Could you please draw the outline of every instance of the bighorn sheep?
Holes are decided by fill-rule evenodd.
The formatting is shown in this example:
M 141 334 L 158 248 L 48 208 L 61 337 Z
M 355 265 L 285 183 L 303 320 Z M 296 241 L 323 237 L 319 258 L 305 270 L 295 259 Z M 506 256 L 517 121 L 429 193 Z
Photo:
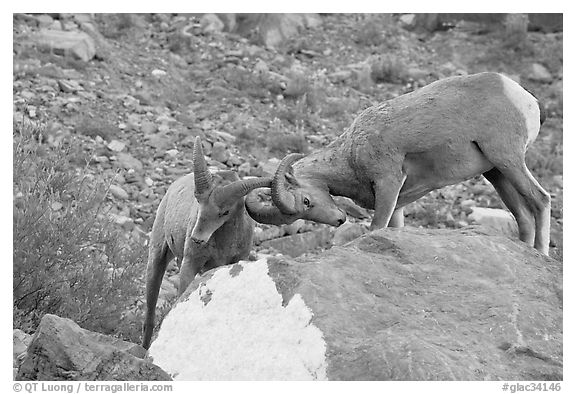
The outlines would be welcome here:
M 253 189 L 261 187 L 270 187 L 272 178 L 261 178 L 240 180 L 234 171 L 223 171 L 212 174 L 208 171 L 199 136 L 194 143 L 193 158 L 193 173 L 176 180 L 168 189 L 158 208 L 151 234 L 147 270 L 146 299 L 147 303 L 143 334 L 143 347 L 149 349 L 154 325 L 155 310 L 162 279 L 169 261 L 175 256 L 180 270 L 178 295 L 182 294 L 197 274 L 222 265 L 232 264 L 247 257 L 251 248 L 255 222 L 246 214 L 244 196 Z
M 481 173 L 493 185 L 505 204 L 515 217 L 519 228 L 519 238 L 544 254 L 548 254 L 550 223 L 550 196 L 538 183 L 526 167 L 525 156 L 528 145 L 535 140 L 545 117 L 537 99 L 514 81 L 500 74 L 487 72 L 473 75 L 446 78 L 430 84 L 418 90 L 395 98 L 364 110 L 353 122 L 349 129 L 327 147 L 304 157 L 295 154 L 287 156 L 280 164 L 274 178 L 271 192 L 274 206 L 263 205 L 253 192 L 249 194 L 246 203 L 249 214 L 260 223 L 288 223 L 300 218 L 337 225 L 345 217 L 338 213 L 330 194 L 349 197 L 365 208 L 375 210 L 370 229 L 392 226 L 403 227 L 403 207 L 433 190 L 463 181 Z M 332 215 L 332 223 L 326 218 Z

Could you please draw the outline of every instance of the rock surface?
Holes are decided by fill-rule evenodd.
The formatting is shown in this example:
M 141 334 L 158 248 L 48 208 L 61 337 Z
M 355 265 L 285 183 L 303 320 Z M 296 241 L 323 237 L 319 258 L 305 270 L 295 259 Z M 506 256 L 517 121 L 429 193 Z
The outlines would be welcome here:
M 28 348 L 26 356 L 16 376 L 16 380 L 85 380 L 90 381 L 99 380 L 171 380 L 169 376 L 157 366 L 142 359 L 145 352 L 141 346 L 115 338 L 83 329 L 71 320 L 58 317 L 54 315 L 46 314 L 43 318 Z
M 315 249 L 329 246 L 332 236 L 331 228 L 323 227 L 317 230 L 285 236 L 269 240 L 263 241 L 260 245 L 266 248 L 272 248 L 282 253 L 292 257 L 298 257 L 304 253 L 309 252 Z
M 96 55 L 96 49 L 94 41 L 89 35 L 83 32 L 73 31 L 47 30 L 41 30 L 36 37 L 36 42 L 40 45 L 48 48 L 58 54 L 66 55 L 70 54 L 79 59 L 86 62 L 91 60 Z
M 455 230 L 387 229 L 371 232 L 343 247 L 335 247 L 321 255 L 297 259 L 270 258 L 218 268 L 195 280 L 165 319 L 149 353 L 157 364 L 177 379 L 280 380 L 562 380 L 562 268 L 560 262 L 543 256 L 520 242 L 499 236 L 480 227 Z
M 471 207 L 472 212 L 468 217 L 469 219 L 478 224 L 489 227 L 504 235 L 515 238 L 518 237 L 518 227 L 514 217 L 510 212 L 502 209 L 487 208 L 479 207 Z

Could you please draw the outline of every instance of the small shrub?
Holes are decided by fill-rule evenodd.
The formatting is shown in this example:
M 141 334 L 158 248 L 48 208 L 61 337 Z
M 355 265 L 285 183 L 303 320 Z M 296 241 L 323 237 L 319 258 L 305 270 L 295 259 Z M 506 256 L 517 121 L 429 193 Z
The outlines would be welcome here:
M 71 168 L 67 160 L 68 150 L 65 143 L 57 147 L 40 146 L 33 136 L 40 134 L 35 130 L 27 130 L 27 126 L 17 126 L 13 146 L 13 187 L 14 191 L 13 216 L 13 293 L 14 327 L 33 331 L 44 314 L 49 313 L 72 319 L 85 328 L 107 334 L 115 334 L 130 340 L 139 340 L 139 329 L 123 321 L 123 317 L 130 306 L 139 298 L 142 291 L 142 281 L 145 248 L 123 237 L 108 219 L 104 203 L 108 185 Z
M 191 41 L 191 37 L 183 34 L 182 32 L 177 32 L 172 34 L 168 38 L 168 48 L 171 52 L 179 54 L 183 54 L 190 50 Z
M 271 128 L 266 140 L 270 153 L 282 157 L 289 153 L 307 153 L 309 149 L 308 143 L 305 138 L 304 132 L 302 127 L 298 128 L 296 132 L 292 133 L 283 129 L 280 120 L 276 118 L 272 121 Z
M 117 133 L 118 135 L 119 130 L 116 126 L 111 124 L 107 120 L 100 118 L 96 119 L 86 116 L 82 116 L 78 121 L 75 129 L 77 133 L 88 136 L 92 138 L 99 136 L 105 140 L 111 140 Z
M 529 19 L 527 14 L 518 14 L 511 13 L 507 14 L 504 23 L 505 27 L 505 31 L 504 46 L 510 48 L 522 48 L 526 44 Z
M 311 90 L 310 82 L 309 78 L 305 73 L 299 72 L 292 72 L 289 78 L 284 92 L 284 96 L 291 98 L 297 98 L 302 96 Z
M 394 83 L 402 83 L 405 75 L 405 67 L 399 59 L 393 56 L 378 56 L 370 60 L 370 75 L 373 81 L 377 83 L 381 82 Z
M 357 44 L 364 46 L 378 46 L 383 43 L 384 39 L 382 21 L 374 17 L 370 17 L 362 24 L 355 35 L 354 40 Z
M 109 13 L 107 14 L 96 14 L 96 20 L 99 25 L 99 30 L 104 37 L 111 39 L 117 39 L 123 35 L 131 28 L 135 25 L 134 20 L 134 15 L 125 13 L 121 13 L 115 14 Z

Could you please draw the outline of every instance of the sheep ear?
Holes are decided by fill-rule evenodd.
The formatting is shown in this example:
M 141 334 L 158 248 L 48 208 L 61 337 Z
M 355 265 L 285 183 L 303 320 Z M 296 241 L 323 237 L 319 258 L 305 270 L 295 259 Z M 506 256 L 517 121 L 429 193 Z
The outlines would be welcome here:
M 206 199 L 213 185 L 213 181 L 212 176 L 207 167 L 205 160 L 200 137 L 199 136 L 195 138 L 193 153 L 193 166 L 195 185 L 195 196 L 198 200 L 202 200 Z
M 294 174 L 293 175 L 293 170 L 291 166 L 288 172 L 286 172 L 285 177 L 286 181 L 291 185 L 296 187 L 300 186 L 298 181 Z

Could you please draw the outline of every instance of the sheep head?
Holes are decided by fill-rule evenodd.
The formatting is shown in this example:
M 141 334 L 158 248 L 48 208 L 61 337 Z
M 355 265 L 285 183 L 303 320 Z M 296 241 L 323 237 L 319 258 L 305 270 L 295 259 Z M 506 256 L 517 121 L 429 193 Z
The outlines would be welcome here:
M 259 178 L 240 180 L 234 171 L 223 172 L 213 175 L 209 172 L 205 160 L 200 137 L 197 137 L 194 144 L 193 157 L 193 164 L 195 188 L 195 197 L 198 202 L 198 211 L 195 224 L 192 231 L 191 238 L 197 242 L 207 242 L 215 231 L 244 207 L 244 197 L 251 191 L 258 188 L 271 186 L 272 178 Z
M 284 224 L 291 223 L 298 219 L 304 219 L 336 226 L 343 224 L 346 220 L 346 213 L 337 206 L 328 191 L 328 187 L 320 182 L 297 178 L 293 172 L 292 164 L 305 156 L 300 154 L 290 154 L 283 159 L 279 165 L 272 181 L 270 194 L 274 205 L 264 205 L 257 196 L 257 192 L 250 193 L 246 200 L 246 208 L 251 217 L 260 223 L 273 224 Z

